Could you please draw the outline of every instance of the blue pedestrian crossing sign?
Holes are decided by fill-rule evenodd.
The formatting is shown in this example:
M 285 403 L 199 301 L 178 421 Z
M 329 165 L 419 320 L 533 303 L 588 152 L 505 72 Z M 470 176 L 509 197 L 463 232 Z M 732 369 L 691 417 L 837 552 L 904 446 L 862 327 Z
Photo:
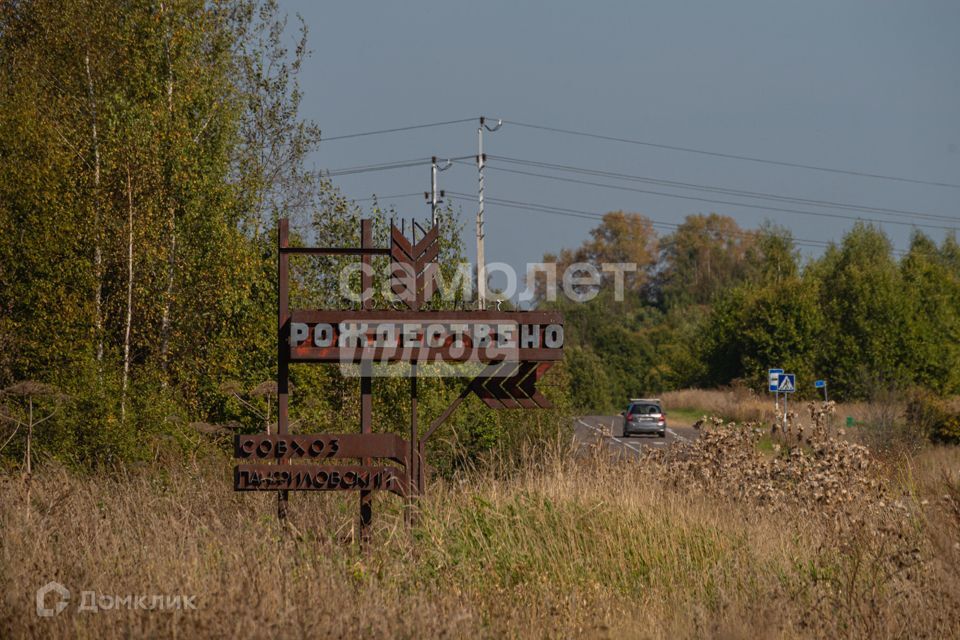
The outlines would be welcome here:
M 792 393 L 796 391 L 795 378 L 795 374 L 789 373 L 781 373 L 778 377 L 777 391 L 781 393 Z
M 783 369 L 772 368 L 768 370 L 768 390 L 771 392 L 777 392 L 779 385 L 779 376 L 784 373 Z
M 816 380 L 815 383 L 815 388 L 819 389 L 821 388 L 825 388 L 826 386 L 826 381 L 824 380 Z

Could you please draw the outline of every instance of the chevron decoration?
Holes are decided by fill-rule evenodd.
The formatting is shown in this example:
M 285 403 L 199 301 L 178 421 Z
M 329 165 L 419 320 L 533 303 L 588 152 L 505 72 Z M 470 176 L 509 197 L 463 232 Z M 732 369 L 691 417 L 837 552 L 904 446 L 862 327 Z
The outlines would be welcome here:
M 489 365 L 481 375 L 475 378 L 471 384 L 472 389 L 489 408 L 498 409 L 531 408 L 552 408 L 552 403 L 536 389 L 536 383 L 553 364 L 549 362 L 502 362 Z
M 412 310 L 417 311 L 436 289 L 436 277 L 438 266 L 435 261 L 439 254 L 438 227 L 434 226 L 416 243 L 410 242 L 396 226 L 391 225 L 391 261 L 390 274 L 392 291 Z

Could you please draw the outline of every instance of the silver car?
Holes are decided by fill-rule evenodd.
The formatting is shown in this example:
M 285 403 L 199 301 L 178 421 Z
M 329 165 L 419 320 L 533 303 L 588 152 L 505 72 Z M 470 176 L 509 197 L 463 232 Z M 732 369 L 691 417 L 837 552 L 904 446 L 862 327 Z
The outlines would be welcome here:
M 662 409 L 660 399 L 650 399 L 636 398 L 630 400 L 630 404 L 623 414 L 624 421 L 623 430 L 623 436 L 627 437 L 636 434 L 655 434 L 661 437 L 665 437 L 667 428 L 666 419 L 666 414 Z

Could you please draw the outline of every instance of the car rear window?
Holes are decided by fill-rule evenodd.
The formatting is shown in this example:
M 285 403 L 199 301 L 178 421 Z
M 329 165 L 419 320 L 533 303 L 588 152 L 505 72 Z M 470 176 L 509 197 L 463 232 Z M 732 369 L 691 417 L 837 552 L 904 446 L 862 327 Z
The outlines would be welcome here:
M 648 415 L 661 413 L 661 409 L 659 406 L 652 404 L 631 404 L 628 409 L 628 414 Z

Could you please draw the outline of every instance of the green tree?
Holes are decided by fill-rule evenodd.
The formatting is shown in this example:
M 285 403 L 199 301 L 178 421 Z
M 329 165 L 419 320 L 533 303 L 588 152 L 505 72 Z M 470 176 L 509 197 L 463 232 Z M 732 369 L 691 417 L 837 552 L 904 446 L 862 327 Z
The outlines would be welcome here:
M 568 368 L 571 372 L 570 383 L 570 399 L 572 404 L 576 409 L 586 412 L 604 412 L 612 408 L 610 389 L 610 381 L 608 376 L 606 363 L 589 348 L 572 347 L 565 350 L 565 361 Z
M 820 279 L 820 300 L 825 320 L 822 348 L 819 359 L 819 368 L 830 380 L 838 398 L 866 397 L 873 387 L 881 386 L 891 388 L 909 383 L 911 376 L 911 358 L 904 337 L 908 334 L 911 296 L 905 289 L 902 276 L 892 256 L 892 246 L 885 234 L 875 227 L 859 223 L 844 238 L 840 247 L 827 252 L 813 268 L 811 275 Z
M 799 254 L 789 229 L 765 222 L 756 233 L 754 241 L 748 245 L 745 257 L 745 277 L 748 281 L 761 284 L 776 284 L 800 276 L 800 263 Z
M 754 243 L 755 237 L 753 233 L 742 230 L 731 217 L 711 213 L 688 216 L 675 232 L 661 239 L 661 254 L 658 272 L 657 293 L 662 305 L 666 307 L 680 305 L 712 303 L 719 292 L 741 280 L 746 272 L 745 258 L 748 250 Z
M 290 58 L 278 42 L 284 24 L 274 3 L 243 0 L 209 4 L 201 0 L 170 0 L 154 4 L 80 0 L 33 0 L 0 6 L 0 232 L 0 308 L 0 344 L 10 345 L 0 367 L 1 383 L 31 378 L 56 384 L 76 399 L 48 431 L 60 434 L 60 449 L 101 461 L 142 448 L 150 433 L 170 428 L 169 417 L 206 416 L 226 409 L 218 387 L 223 379 L 263 380 L 275 362 L 275 257 L 268 232 L 274 221 L 263 213 L 302 202 L 302 160 L 309 151 L 311 128 L 299 119 L 295 71 L 305 51 L 301 46 Z
M 812 380 L 816 375 L 816 360 L 820 335 L 823 329 L 823 317 L 820 311 L 816 284 L 794 277 L 782 282 L 770 284 L 759 289 L 746 285 L 739 287 L 714 308 L 713 315 L 718 328 L 713 335 L 719 337 L 706 352 L 705 357 L 712 384 L 727 384 L 736 379 L 745 380 L 761 388 L 768 368 L 778 366 L 795 373 L 802 380 Z
M 657 258 L 657 243 L 656 234 L 649 219 L 641 214 L 615 211 L 604 215 L 601 224 L 590 231 L 590 238 L 586 240 L 576 249 L 562 249 L 558 255 L 547 254 L 542 258 L 544 263 L 555 265 L 557 278 L 556 282 L 558 293 L 563 287 L 563 276 L 566 270 L 577 263 L 585 263 L 593 266 L 600 275 L 601 286 L 617 285 L 617 278 L 622 278 L 621 286 L 625 295 L 635 296 L 641 293 L 650 280 Z M 546 281 L 542 277 L 528 284 L 535 292 L 536 302 L 547 299 Z M 570 293 L 578 295 L 586 292 L 579 289 Z
M 914 383 L 942 394 L 955 394 L 960 392 L 960 273 L 950 266 L 951 239 L 946 239 L 941 251 L 930 238 L 919 232 L 915 232 L 908 253 L 902 258 L 900 266 L 903 282 L 903 294 L 908 307 L 909 316 L 905 336 L 905 350 L 909 355 L 908 363 Z

